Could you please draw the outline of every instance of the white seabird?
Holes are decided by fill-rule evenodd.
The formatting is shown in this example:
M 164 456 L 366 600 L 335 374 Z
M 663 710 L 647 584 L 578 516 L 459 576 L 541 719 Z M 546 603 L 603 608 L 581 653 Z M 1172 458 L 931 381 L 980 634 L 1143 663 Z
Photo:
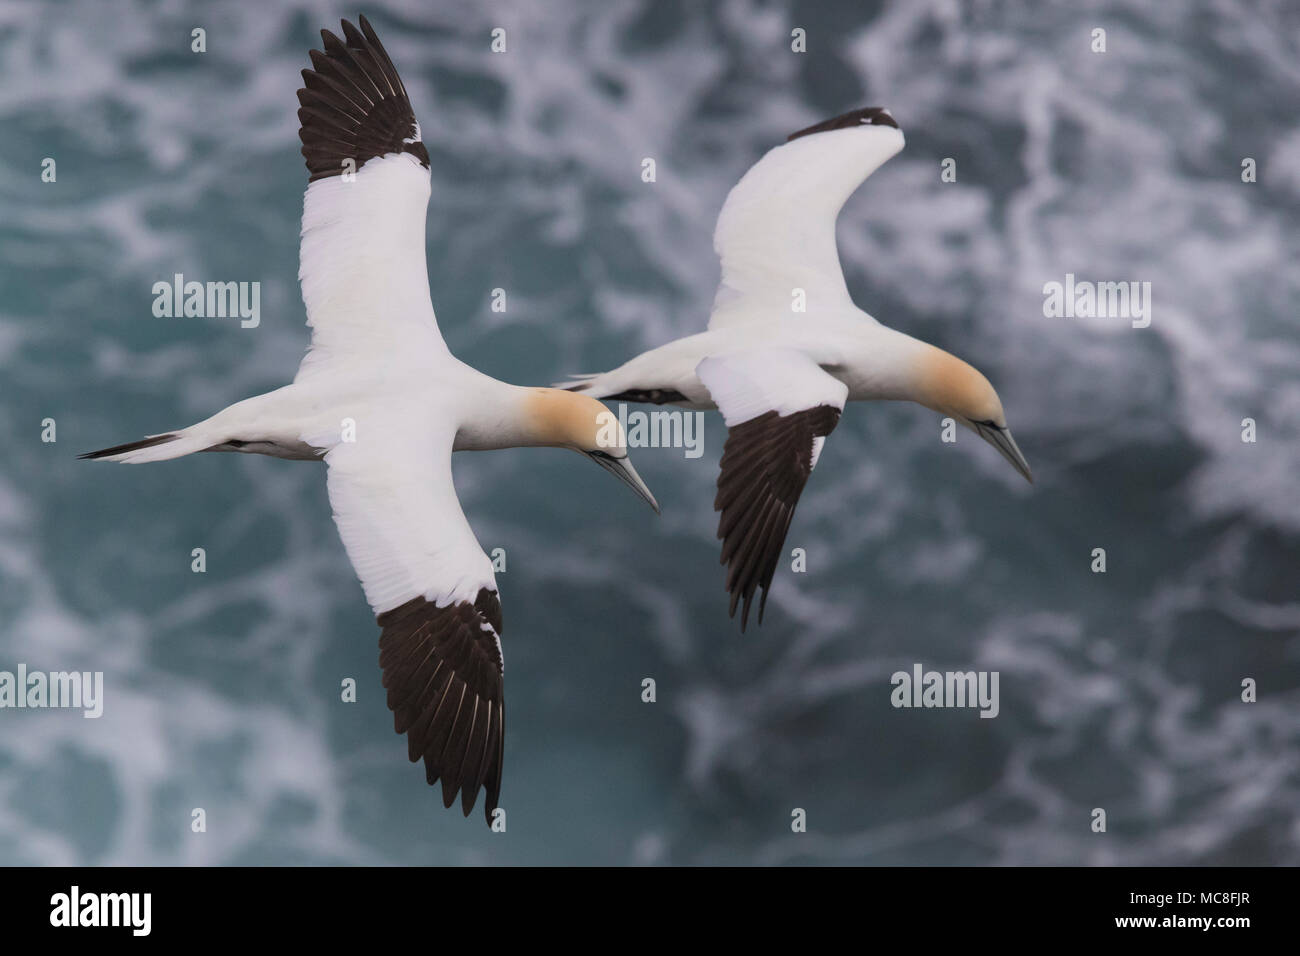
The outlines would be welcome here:
M 743 599 L 742 631 L 755 590 L 761 587 L 759 621 L 799 496 L 847 400 L 908 400 L 949 416 L 990 442 L 1030 482 L 1031 471 L 1008 430 L 1001 402 L 986 378 L 969 364 L 940 349 L 883 325 L 852 303 L 841 270 L 835 236 L 836 217 L 847 199 L 870 174 L 904 147 L 904 136 L 888 110 L 866 107 L 798 131 L 759 160 L 731 190 L 718 217 L 714 238 L 722 274 L 707 331 L 652 349 L 605 373 L 577 376 L 560 386 L 595 398 L 720 409 L 729 431 L 721 460 L 716 501 L 732 616 Z
M 197 425 L 81 456 L 128 463 L 161 461 L 203 451 L 231 451 L 326 462 L 329 500 L 340 535 L 381 628 L 380 662 L 397 733 L 407 733 L 410 761 L 424 759 L 429 785 L 441 780 L 446 807 L 460 791 L 466 816 L 484 786 L 488 821 L 499 802 L 504 742 L 502 620 L 493 568 L 464 516 L 452 481 L 451 452 L 546 445 L 578 450 L 627 483 L 658 511 L 657 503 L 627 458 L 625 437 L 614 415 L 592 398 L 557 389 L 516 387 L 489 377 L 452 357 L 440 333 L 430 299 L 425 256 L 426 209 L 431 192 L 429 159 L 401 79 L 366 18 L 360 17 L 360 30 L 343 20 L 343 40 L 323 30 L 324 54 L 314 50 L 299 96 L 302 149 L 311 178 L 304 200 L 299 272 L 312 341 L 292 385 L 236 403 Z

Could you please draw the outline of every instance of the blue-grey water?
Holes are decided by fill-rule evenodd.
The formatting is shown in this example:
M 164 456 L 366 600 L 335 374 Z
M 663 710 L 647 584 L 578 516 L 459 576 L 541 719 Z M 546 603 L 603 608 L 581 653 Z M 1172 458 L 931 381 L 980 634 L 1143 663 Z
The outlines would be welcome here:
M 937 415 L 912 406 L 851 405 L 827 445 L 787 542 L 807 551 L 807 572 L 780 567 L 762 629 L 728 622 L 711 499 L 725 429 L 710 412 L 700 459 L 669 448 L 633 451 L 663 518 L 576 455 L 541 449 L 457 456 L 459 495 L 485 549 L 502 548 L 508 707 L 503 834 L 443 807 L 393 731 L 377 668 L 377 630 L 333 526 L 318 465 L 210 454 L 137 469 L 75 460 L 75 454 L 186 424 L 290 379 L 309 338 L 295 276 L 302 188 L 295 93 L 319 29 L 359 10 L 330 0 L 207 3 L 79 0 L 0 7 L 0 667 L 104 672 L 104 712 L 0 709 L 0 863 L 458 863 L 1271 864 L 1300 862 L 1300 112 L 1300 14 L 1291 2 L 652 2 L 648 0 L 365 4 L 409 89 L 433 163 L 427 252 L 434 305 L 453 352 L 494 376 L 535 385 L 602 368 L 704 326 L 717 278 L 712 223 L 731 183 L 788 132 L 859 105 L 890 106 L 909 143 L 847 203 L 838 234 L 853 296 L 879 319 L 971 360 L 995 382 L 1037 482 L 1031 487 L 970 433 L 944 444 Z M 1000 673 L 1000 714 L 892 708 L 890 674 L 913 667 Z M 1152 283 L 1151 323 L 1044 316 L 1043 285 L 1069 275 Z M 261 323 L 153 317 L 151 287 L 173 277 L 261 283 Z M 490 52 L 493 28 L 506 29 L 506 53 Z M 193 28 L 206 29 L 206 53 L 191 52 Z M 343 679 L 357 680 L 357 702 L 340 700 Z

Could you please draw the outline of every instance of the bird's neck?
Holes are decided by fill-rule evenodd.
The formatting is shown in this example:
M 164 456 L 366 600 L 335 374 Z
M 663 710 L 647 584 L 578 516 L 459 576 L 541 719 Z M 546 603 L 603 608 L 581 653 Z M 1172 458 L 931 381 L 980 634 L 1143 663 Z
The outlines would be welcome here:
M 953 409 L 964 407 L 966 397 L 972 394 L 982 377 L 975 368 L 963 360 L 942 349 L 919 340 L 908 337 L 910 341 L 900 365 L 904 379 L 905 398 L 941 414 L 953 414 Z
M 860 386 L 854 390 L 859 397 L 883 400 L 909 401 L 947 415 L 979 374 L 965 362 L 942 349 L 893 329 L 872 322 L 861 327 L 862 338 L 858 351 L 861 358 Z
M 467 412 L 459 430 L 456 443 L 457 450 L 487 450 L 520 447 L 560 446 L 574 443 L 590 416 L 579 395 L 559 389 L 515 386 L 493 381 L 493 387 L 484 388 Z

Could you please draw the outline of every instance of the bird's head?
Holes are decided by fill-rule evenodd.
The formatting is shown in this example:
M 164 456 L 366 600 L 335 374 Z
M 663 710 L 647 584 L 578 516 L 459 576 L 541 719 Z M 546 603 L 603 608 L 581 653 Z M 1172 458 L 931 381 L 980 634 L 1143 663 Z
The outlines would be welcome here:
M 628 485 L 659 514 L 660 509 L 655 498 L 628 459 L 626 436 L 617 416 L 599 401 L 578 393 L 561 389 L 538 388 L 529 396 L 529 414 L 540 444 L 568 448 L 583 454 Z
M 940 349 L 935 348 L 926 350 L 921 359 L 918 375 L 918 399 L 921 404 L 964 425 L 994 446 L 1019 473 L 1032 483 L 1033 479 L 1028 464 L 1011 435 L 1000 399 L 986 377 L 971 365 Z

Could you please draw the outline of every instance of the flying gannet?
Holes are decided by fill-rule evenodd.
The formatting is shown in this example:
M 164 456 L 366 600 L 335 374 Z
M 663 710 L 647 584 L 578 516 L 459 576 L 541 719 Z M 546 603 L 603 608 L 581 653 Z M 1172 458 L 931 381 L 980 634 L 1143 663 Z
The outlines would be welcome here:
M 840 265 L 834 228 L 841 207 L 864 180 L 905 145 L 903 134 L 887 109 L 865 107 L 800 130 L 762 157 L 729 192 L 715 226 L 714 247 L 721 260 L 721 277 L 707 330 L 648 351 L 615 369 L 595 375 L 578 375 L 559 386 L 600 399 L 720 409 L 728 429 L 715 498 L 732 617 L 742 600 L 741 628 L 745 627 L 755 589 L 762 588 L 759 621 L 797 501 L 847 400 L 909 400 L 951 417 L 989 442 L 1030 482 L 1032 473 L 1008 430 L 999 396 L 981 372 L 945 351 L 885 326 L 851 302 Z
M 161 461 L 203 451 L 230 451 L 325 462 L 332 515 L 380 627 L 380 663 L 397 733 L 407 733 L 410 761 L 424 760 L 429 785 L 442 781 L 443 801 L 449 808 L 459 790 L 467 817 L 482 786 L 489 822 L 499 800 L 504 742 L 502 619 L 492 563 L 481 549 L 460 506 L 452 479 L 451 452 L 546 445 L 580 451 L 624 481 L 657 510 L 659 506 L 627 458 L 625 435 L 611 412 L 592 398 L 557 389 L 515 387 L 487 376 L 451 356 L 439 330 L 430 298 L 425 255 L 426 208 L 431 194 L 429 159 L 403 83 L 370 24 L 361 16 L 359 30 L 345 19 L 342 40 L 323 30 L 324 52 L 311 50 L 312 70 L 303 70 L 305 88 L 299 91 L 302 150 L 311 178 L 304 198 L 299 273 L 312 339 L 292 384 L 232 405 L 197 425 L 81 456 L 128 463 Z

